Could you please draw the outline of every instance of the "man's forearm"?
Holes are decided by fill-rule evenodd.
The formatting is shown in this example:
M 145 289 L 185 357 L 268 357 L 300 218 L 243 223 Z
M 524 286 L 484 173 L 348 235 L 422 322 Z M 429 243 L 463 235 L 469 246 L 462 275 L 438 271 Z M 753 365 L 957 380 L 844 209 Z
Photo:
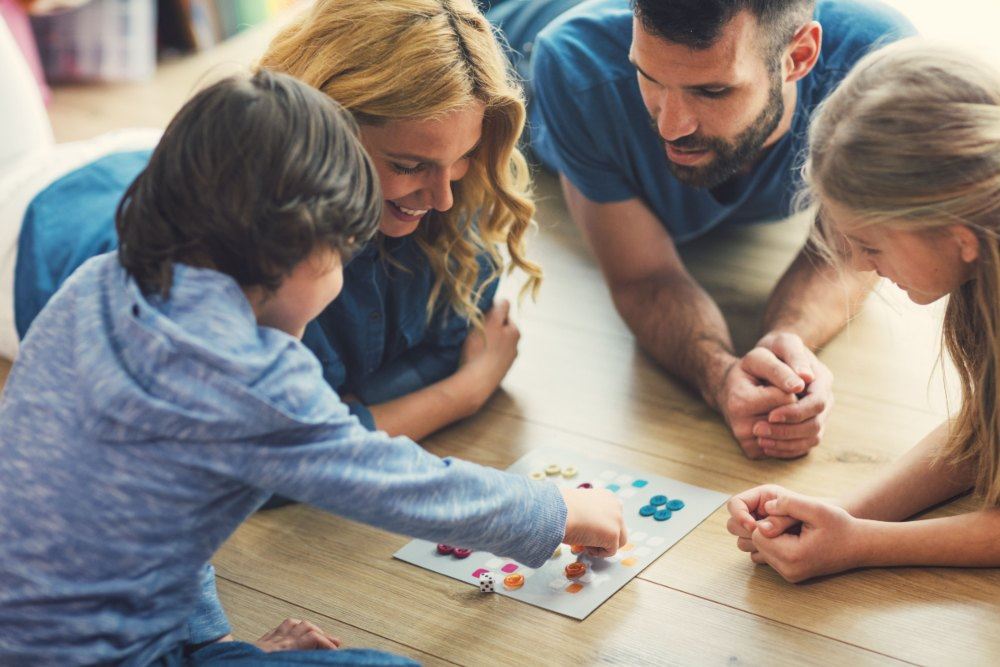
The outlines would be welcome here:
M 806 245 L 776 285 L 767 304 L 763 320 L 764 333 L 785 331 L 797 334 L 805 344 L 814 350 L 820 349 L 836 335 L 858 311 L 878 279 L 874 274 L 863 274 L 848 270 L 841 271 L 829 264 Z
M 698 389 L 709 404 L 715 408 L 716 392 L 731 365 L 737 361 L 726 322 L 716 303 L 689 275 L 670 274 L 653 277 L 640 282 L 612 287 L 612 293 L 617 309 L 635 335 L 641 347 L 669 372 Z

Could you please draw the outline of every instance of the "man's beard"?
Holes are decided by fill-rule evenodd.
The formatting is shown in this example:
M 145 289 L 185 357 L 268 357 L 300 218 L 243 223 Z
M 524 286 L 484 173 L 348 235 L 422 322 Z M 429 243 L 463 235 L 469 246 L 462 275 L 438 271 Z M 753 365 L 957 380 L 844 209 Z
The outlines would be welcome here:
M 673 148 L 685 150 L 710 150 L 715 156 L 708 165 L 697 167 L 678 165 L 668 159 L 670 171 L 679 181 L 691 187 L 712 189 L 719 186 L 741 171 L 759 156 L 766 141 L 779 125 L 785 111 L 781 79 L 775 75 L 770 91 L 767 105 L 753 122 L 731 142 L 717 137 L 702 137 L 691 135 L 669 142 L 663 141 L 665 148 L 668 143 Z M 654 129 L 658 134 L 655 119 L 651 119 Z

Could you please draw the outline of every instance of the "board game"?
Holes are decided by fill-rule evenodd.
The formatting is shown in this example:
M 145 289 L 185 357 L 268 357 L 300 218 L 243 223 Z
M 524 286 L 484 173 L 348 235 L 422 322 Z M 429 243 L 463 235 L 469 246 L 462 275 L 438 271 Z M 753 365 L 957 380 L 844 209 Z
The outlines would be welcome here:
M 528 568 L 515 561 L 484 552 L 470 552 L 459 545 L 439 545 L 415 539 L 393 555 L 398 559 L 477 586 L 482 574 L 492 574 L 485 579 L 496 582 L 489 588 L 497 593 L 577 619 L 584 619 L 612 595 L 715 511 L 728 498 L 725 494 L 686 484 L 664 477 L 640 473 L 612 463 L 554 449 L 538 449 L 515 462 L 507 471 L 525 475 L 544 483 L 567 487 L 591 486 L 610 490 L 622 500 L 630 540 L 615 556 L 605 559 L 593 558 L 570 545 L 561 545 L 545 565 L 537 569 Z

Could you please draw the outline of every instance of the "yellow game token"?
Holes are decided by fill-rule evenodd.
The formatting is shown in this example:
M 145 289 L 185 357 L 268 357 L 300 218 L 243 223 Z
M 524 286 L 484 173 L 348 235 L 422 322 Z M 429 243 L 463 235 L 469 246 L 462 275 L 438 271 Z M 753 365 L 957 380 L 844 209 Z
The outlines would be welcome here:
M 570 478 L 574 477 L 578 474 L 578 470 L 572 466 L 568 466 L 562 470 L 562 476 L 565 478 Z
M 557 558 L 561 555 L 562 551 L 561 545 L 557 546 L 551 558 Z
M 529 478 L 536 480 L 541 480 L 547 478 L 544 472 L 538 471 L 534 471 L 529 474 Z
M 545 470 L 545 475 L 552 476 L 559 475 L 561 471 L 561 467 L 556 464 L 552 464 L 547 466 Z

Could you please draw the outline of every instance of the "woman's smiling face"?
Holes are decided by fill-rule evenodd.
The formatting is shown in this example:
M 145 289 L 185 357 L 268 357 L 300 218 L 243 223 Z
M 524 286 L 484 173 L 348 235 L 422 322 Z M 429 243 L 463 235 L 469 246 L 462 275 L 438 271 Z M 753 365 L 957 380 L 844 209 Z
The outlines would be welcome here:
M 431 120 L 392 120 L 380 125 L 361 125 L 362 143 L 374 162 L 380 181 L 385 201 L 379 231 L 389 237 L 401 237 L 414 233 L 426 214 L 432 210 L 448 211 L 454 203 L 451 183 L 464 177 L 481 139 L 484 114 L 484 105 L 476 103 Z

